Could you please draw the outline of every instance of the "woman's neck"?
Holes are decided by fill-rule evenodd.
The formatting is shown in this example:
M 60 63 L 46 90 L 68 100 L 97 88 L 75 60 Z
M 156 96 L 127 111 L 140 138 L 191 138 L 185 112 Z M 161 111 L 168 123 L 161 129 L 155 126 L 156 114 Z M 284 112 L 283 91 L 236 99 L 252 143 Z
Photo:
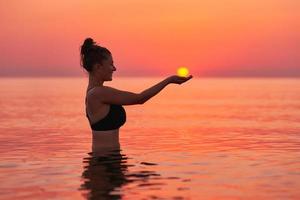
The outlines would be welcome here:
M 93 75 L 89 75 L 89 79 L 88 88 L 92 88 L 98 86 L 103 86 L 104 81 L 100 79 Z

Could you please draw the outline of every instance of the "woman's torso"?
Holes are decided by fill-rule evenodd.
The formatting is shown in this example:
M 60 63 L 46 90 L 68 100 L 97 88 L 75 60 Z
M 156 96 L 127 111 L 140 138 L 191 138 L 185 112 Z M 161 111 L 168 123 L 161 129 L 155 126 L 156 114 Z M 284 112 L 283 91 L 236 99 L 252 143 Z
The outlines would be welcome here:
M 93 98 L 92 92 L 93 94 L 94 87 L 89 87 L 87 88 L 86 99 L 86 111 L 89 118 L 90 123 L 93 124 L 104 118 L 108 114 L 110 110 L 110 106 L 109 104 L 105 104 L 100 101 L 97 99 Z M 111 130 L 92 130 L 92 136 L 93 140 L 92 149 L 93 151 L 97 151 L 97 149 L 105 148 L 105 147 L 109 148 L 116 147 L 116 148 L 120 146 L 119 141 L 119 128 Z

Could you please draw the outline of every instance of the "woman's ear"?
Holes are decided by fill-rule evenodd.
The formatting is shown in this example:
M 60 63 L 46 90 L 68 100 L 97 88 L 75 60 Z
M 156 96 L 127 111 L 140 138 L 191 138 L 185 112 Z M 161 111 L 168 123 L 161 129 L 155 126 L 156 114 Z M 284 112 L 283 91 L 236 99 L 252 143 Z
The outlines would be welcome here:
M 101 70 L 102 66 L 102 64 L 100 63 L 96 63 L 95 66 L 96 71 L 97 70 Z

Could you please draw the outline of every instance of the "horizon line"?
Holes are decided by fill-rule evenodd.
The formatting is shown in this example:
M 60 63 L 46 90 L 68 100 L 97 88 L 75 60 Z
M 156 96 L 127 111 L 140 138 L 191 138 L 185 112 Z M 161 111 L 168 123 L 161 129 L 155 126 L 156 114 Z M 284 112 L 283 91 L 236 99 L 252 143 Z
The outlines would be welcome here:
M 272 75 L 268 76 L 262 75 L 251 75 L 247 76 L 237 75 L 209 75 L 197 76 L 193 75 L 193 78 L 300 78 L 300 75 L 282 75 L 284 76 Z M 20 75 L 11 76 L 13 75 L 7 75 L 1 76 L 0 74 L 0 78 L 88 78 L 88 76 L 86 75 L 81 75 L 83 76 L 77 75 Z M 113 76 L 113 80 L 115 78 L 159 78 L 168 77 L 168 75 L 119 75 L 114 77 Z

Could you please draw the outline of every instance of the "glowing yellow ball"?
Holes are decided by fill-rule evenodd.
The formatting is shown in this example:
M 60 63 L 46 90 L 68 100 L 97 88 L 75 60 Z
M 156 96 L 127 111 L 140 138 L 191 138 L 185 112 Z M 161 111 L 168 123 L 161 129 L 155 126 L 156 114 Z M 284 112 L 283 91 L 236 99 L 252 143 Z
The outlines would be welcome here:
M 187 77 L 189 73 L 189 70 L 185 67 L 181 67 L 177 69 L 177 75 L 183 77 Z

